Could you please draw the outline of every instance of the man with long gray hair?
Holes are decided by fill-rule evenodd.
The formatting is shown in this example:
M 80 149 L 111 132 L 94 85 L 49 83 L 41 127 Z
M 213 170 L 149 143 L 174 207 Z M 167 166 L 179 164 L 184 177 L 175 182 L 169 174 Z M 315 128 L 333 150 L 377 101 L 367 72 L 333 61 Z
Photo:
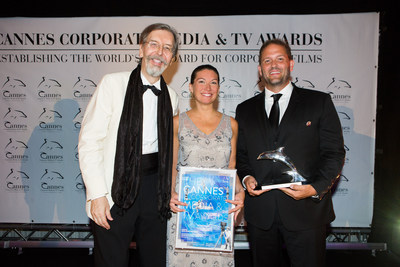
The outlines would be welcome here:
M 167 24 L 156 23 L 146 27 L 140 35 L 139 50 L 139 65 L 131 72 L 123 72 L 104 75 L 88 105 L 82 123 L 78 146 L 80 166 L 87 193 L 86 211 L 92 222 L 92 229 L 94 236 L 94 266 L 129 266 L 129 247 L 133 236 L 135 236 L 140 266 L 166 266 L 166 223 L 170 215 L 169 204 L 170 199 L 173 131 L 172 116 L 177 113 L 178 97 L 174 90 L 168 87 L 161 75 L 171 63 L 178 50 L 178 33 Z

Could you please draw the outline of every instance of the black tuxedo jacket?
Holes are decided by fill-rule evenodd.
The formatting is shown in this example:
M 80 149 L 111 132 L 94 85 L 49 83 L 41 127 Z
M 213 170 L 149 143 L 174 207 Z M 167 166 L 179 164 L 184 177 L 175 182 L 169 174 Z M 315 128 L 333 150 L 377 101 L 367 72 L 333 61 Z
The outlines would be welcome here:
M 259 185 L 264 185 L 274 183 L 282 177 L 282 173 L 290 169 L 284 164 L 270 160 L 257 160 L 258 155 L 265 151 L 273 150 L 279 147 L 284 147 L 285 154 L 289 156 L 301 174 L 306 177 L 321 197 L 317 200 L 310 198 L 295 200 L 276 188 L 255 198 L 247 194 L 245 200 L 245 220 L 262 229 L 268 229 L 272 224 L 275 212 L 278 211 L 285 227 L 290 230 L 303 230 L 329 223 L 335 219 L 332 203 L 330 188 L 338 177 L 343 166 L 345 154 L 341 126 L 336 110 L 329 95 L 318 91 L 303 89 L 294 86 L 289 103 L 278 129 L 275 133 L 271 130 L 265 110 L 265 92 L 253 97 L 238 105 L 236 112 L 236 117 L 239 127 L 237 150 L 237 170 L 241 180 L 247 175 L 254 175 Z

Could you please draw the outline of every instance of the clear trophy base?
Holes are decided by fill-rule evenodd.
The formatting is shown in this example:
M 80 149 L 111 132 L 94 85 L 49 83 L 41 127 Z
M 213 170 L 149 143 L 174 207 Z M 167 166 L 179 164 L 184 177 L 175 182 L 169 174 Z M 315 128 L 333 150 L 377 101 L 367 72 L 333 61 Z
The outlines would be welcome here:
M 286 188 L 291 186 L 292 185 L 302 185 L 302 182 L 291 182 L 287 183 L 275 184 L 267 185 L 263 185 L 259 187 L 261 190 L 272 189 Z

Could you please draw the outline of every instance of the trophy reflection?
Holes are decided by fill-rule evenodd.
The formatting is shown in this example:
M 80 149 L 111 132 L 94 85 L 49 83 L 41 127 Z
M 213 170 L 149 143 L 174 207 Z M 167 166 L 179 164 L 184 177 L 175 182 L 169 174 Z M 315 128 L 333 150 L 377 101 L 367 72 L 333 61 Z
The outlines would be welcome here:
M 291 169 L 292 170 L 290 170 L 283 173 L 287 174 L 292 177 L 291 183 L 302 182 L 300 183 L 304 183 L 308 180 L 303 176 L 301 175 L 289 157 L 283 152 L 284 148 L 285 147 L 279 147 L 278 149 L 264 152 L 259 155 L 257 159 L 258 160 L 262 159 L 266 159 L 278 161 L 283 163 Z

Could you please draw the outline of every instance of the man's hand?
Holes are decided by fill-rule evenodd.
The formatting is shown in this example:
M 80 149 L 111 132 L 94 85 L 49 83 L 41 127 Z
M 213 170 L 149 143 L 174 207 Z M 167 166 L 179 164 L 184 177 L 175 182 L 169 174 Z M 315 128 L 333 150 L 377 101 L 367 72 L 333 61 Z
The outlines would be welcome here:
M 171 193 L 170 208 L 172 212 L 176 213 L 177 212 L 184 212 L 185 210 L 186 209 L 182 209 L 178 208 L 178 205 L 182 206 L 186 206 L 189 204 L 182 202 L 180 202 L 178 196 L 178 194 L 174 191 L 172 192 Z
M 282 191 L 291 197 L 296 200 L 299 200 L 310 197 L 317 194 L 317 193 L 313 186 L 309 185 L 291 185 L 290 188 L 280 188 L 281 192 Z
M 91 201 L 91 207 L 90 211 L 92 216 L 93 221 L 98 225 L 108 230 L 110 229 L 110 224 L 109 226 L 108 220 L 112 221 L 113 219 L 110 212 L 110 207 L 106 197 L 105 196 L 92 200 Z
M 268 191 L 270 191 L 270 189 L 258 190 L 254 190 L 258 184 L 257 183 L 256 179 L 252 176 L 248 176 L 245 180 L 245 183 L 246 189 L 251 196 L 258 196 Z

